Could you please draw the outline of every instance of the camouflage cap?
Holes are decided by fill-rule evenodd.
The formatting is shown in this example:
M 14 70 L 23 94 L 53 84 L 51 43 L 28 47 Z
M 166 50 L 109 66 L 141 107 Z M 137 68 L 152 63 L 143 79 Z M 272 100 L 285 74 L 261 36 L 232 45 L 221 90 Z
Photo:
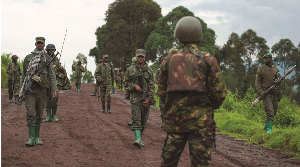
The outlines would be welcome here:
M 264 55 L 263 58 L 272 58 L 272 54 L 270 53 L 268 53 Z
M 108 55 L 103 55 L 103 59 L 106 58 L 108 58 Z
M 141 56 L 145 57 L 146 55 L 146 50 L 142 49 L 137 49 L 136 52 L 136 57 Z
M 45 43 L 45 38 L 43 37 L 38 37 L 34 38 L 36 39 L 36 44 L 37 42 L 41 42 Z

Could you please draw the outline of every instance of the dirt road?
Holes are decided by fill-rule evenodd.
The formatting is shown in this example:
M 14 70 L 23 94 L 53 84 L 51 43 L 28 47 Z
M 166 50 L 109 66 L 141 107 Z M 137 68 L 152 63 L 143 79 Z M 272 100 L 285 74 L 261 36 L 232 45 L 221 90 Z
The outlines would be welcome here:
M 161 161 L 160 156 L 162 147 L 164 142 L 165 134 L 161 129 L 161 121 L 158 108 L 151 107 L 147 130 L 144 131 L 143 140 L 145 147 L 138 149 L 133 146 L 134 139 L 134 135 L 127 123 L 130 119 L 130 105 L 129 101 L 124 99 L 124 93 L 116 90 L 116 94 L 112 94 L 111 114 L 101 113 L 101 106 L 96 97 L 90 95 L 94 89 L 93 84 L 82 84 L 81 92 L 76 92 L 74 84 L 71 90 L 65 91 L 60 91 L 59 105 L 57 115 L 59 122 L 42 123 L 41 129 L 40 140 L 45 144 L 41 146 L 27 147 L 23 144 L 28 140 L 28 130 L 26 124 L 26 109 L 23 102 L 22 106 L 18 106 L 12 103 L 8 103 L 8 95 L 7 91 L 1 91 L 1 166 L 27 166 L 33 167 L 64 166 L 127 167 L 158 167 Z M 229 137 L 218 134 L 217 147 L 212 154 L 212 161 L 211 166 L 270 166 L 274 167 L 281 166 L 300 166 L 300 161 L 296 160 L 290 161 L 287 155 L 278 151 L 263 149 L 256 145 L 244 145 L 242 141 L 236 141 Z M 190 166 L 190 161 L 187 146 L 180 159 L 179 167 Z M 47 114 L 44 111 L 44 119 Z

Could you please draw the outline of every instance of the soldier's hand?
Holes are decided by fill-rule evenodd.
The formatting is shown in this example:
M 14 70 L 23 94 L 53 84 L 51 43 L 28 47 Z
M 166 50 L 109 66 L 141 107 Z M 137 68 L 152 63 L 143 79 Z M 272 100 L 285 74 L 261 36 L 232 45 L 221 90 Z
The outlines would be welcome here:
M 139 92 L 142 92 L 142 90 L 139 85 L 134 85 L 135 89 Z
M 56 98 L 56 91 L 53 91 L 52 94 L 53 98 Z
M 143 102 L 143 106 L 148 107 L 150 103 L 151 102 L 147 99 Z

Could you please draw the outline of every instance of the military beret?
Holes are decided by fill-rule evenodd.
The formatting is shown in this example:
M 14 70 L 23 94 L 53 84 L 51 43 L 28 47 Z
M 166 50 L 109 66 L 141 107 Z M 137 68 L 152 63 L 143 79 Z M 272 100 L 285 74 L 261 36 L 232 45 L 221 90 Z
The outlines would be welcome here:
M 268 53 L 264 55 L 263 58 L 272 58 L 272 54 L 270 53 Z
M 103 58 L 108 58 L 108 55 L 103 55 Z
M 136 52 L 136 57 L 141 56 L 145 57 L 146 55 L 146 50 L 142 49 L 137 49 Z
M 36 39 L 36 44 L 37 42 L 41 42 L 45 43 L 45 38 L 43 37 L 38 37 L 34 38 Z

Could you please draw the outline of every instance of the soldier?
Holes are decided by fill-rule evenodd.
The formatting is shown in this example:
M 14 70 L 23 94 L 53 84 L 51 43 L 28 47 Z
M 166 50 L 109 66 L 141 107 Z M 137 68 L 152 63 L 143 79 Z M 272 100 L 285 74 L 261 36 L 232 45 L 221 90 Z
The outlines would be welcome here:
M 111 63 L 108 63 L 108 55 L 103 55 L 103 63 L 100 63 L 96 69 L 95 75 L 96 73 L 97 77 L 96 77 L 100 86 L 102 108 L 101 112 L 104 113 L 105 111 L 105 97 L 107 100 L 106 99 L 107 104 L 107 112 L 110 113 L 111 113 L 110 105 L 111 99 L 110 90 L 111 92 L 111 87 L 113 86 L 114 82 L 114 68 Z
M 74 72 L 75 84 L 77 89 L 75 90 L 79 92 L 80 90 L 81 84 L 82 72 L 85 72 L 85 70 L 83 66 L 81 64 L 81 60 L 78 60 L 77 65 L 73 64 L 72 66 L 72 70 L 76 72 Z
M 123 74 L 122 68 L 119 68 L 119 69 L 117 73 L 117 85 L 120 91 L 121 89 L 122 91 L 123 84 L 124 72 Z
M 97 68 L 95 71 L 96 84 L 95 85 L 94 93 L 90 94 L 90 96 L 96 96 L 96 94 L 99 88 L 99 83 L 97 78 L 98 76 L 97 77 L 96 72 Z M 100 64 L 104 61 L 102 59 L 99 59 L 99 64 Z
M 133 120 L 132 129 L 135 135 L 135 139 L 134 146 L 140 148 L 145 145 L 141 141 L 143 133 L 146 127 L 147 122 L 149 115 L 150 103 L 151 105 L 155 104 L 154 95 L 155 89 L 153 73 L 152 69 L 148 67 L 147 63 L 145 61 L 146 51 L 143 49 L 136 49 L 136 57 L 137 61 L 135 65 L 130 66 L 126 71 L 125 78 L 125 87 L 130 93 L 131 112 L 131 116 Z
M 226 88 L 220 68 L 215 57 L 208 53 L 199 51 L 199 45 L 203 36 L 202 27 L 200 21 L 194 17 L 188 16 L 180 19 L 176 25 L 174 35 L 179 41 L 183 43 L 184 47 L 175 53 L 171 53 L 162 61 L 158 83 L 158 94 L 161 101 L 165 104 L 163 116 L 163 129 L 167 134 L 161 155 L 162 161 L 161 166 L 177 166 L 179 159 L 188 140 L 191 162 L 191 166 L 209 166 L 211 155 L 211 149 L 214 144 L 215 130 L 215 123 L 213 119 L 213 110 L 219 108 L 226 96 Z
M 52 118 L 55 122 L 58 122 L 58 118 L 56 117 L 57 111 L 57 107 L 59 95 L 58 90 L 63 90 L 67 90 L 71 88 L 71 85 L 68 78 L 65 70 L 61 65 L 58 58 L 56 57 L 53 62 L 53 67 L 56 75 L 57 89 L 57 90 L 51 90 L 51 88 L 49 88 L 47 89 L 46 108 L 47 118 L 44 120 L 42 121 L 47 122 L 52 122 Z M 55 45 L 53 44 L 48 44 L 46 47 L 47 55 L 52 56 L 54 56 L 54 52 L 56 51 Z M 54 92 L 52 91 L 56 91 L 56 98 L 52 98 L 51 92 Z M 50 83 L 50 79 L 49 78 L 48 83 Z M 52 109 L 52 114 L 51 112 Z
M 52 93 L 52 97 L 55 98 L 56 96 L 56 82 L 55 73 L 53 67 L 53 63 L 49 63 L 51 64 L 44 69 L 39 77 L 38 76 L 31 88 L 33 92 L 28 92 L 25 99 L 25 105 L 27 109 L 27 124 L 29 131 L 29 141 L 24 144 L 27 146 L 42 145 L 43 143 L 39 140 L 40 128 L 42 121 L 43 111 L 45 107 L 46 101 L 46 88 L 51 87 Z M 36 41 L 35 45 L 36 47 L 33 52 L 25 57 L 23 67 L 23 72 L 21 80 L 21 86 L 27 82 L 27 77 L 34 74 L 41 68 L 45 65 L 46 61 L 50 58 L 46 53 L 44 49 L 45 45 L 45 37 L 36 37 Z M 48 78 L 50 82 L 48 84 Z
M 17 61 L 18 60 L 18 56 L 16 55 L 11 56 L 12 62 L 8 64 L 6 72 L 8 75 L 8 86 L 9 100 L 9 104 L 10 102 L 11 104 L 13 95 L 15 96 L 15 102 L 18 97 L 18 92 L 19 88 L 20 78 L 21 73 L 20 66 Z
M 263 56 L 264 60 L 264 64 L 259 67 L 257 71 L 255 86 L 260 95 L 264 95 L 265 91 L 274 84 L 274 79 L 279 79 L 278 68 L 273 65 L 272 60 L 272 53 L 268 53 Z M 277 86 L 275 89 L 263 97 L 264 111 L 265 109 L 266 114 L 266 118 L 265 123 L 264 130 L 267 130 L 267 134 L 270 134 L 272 131 L 273 121 L 277 111 L 278 107 L 278 101 L 280 100 L 280 96 L 281 94 Z

